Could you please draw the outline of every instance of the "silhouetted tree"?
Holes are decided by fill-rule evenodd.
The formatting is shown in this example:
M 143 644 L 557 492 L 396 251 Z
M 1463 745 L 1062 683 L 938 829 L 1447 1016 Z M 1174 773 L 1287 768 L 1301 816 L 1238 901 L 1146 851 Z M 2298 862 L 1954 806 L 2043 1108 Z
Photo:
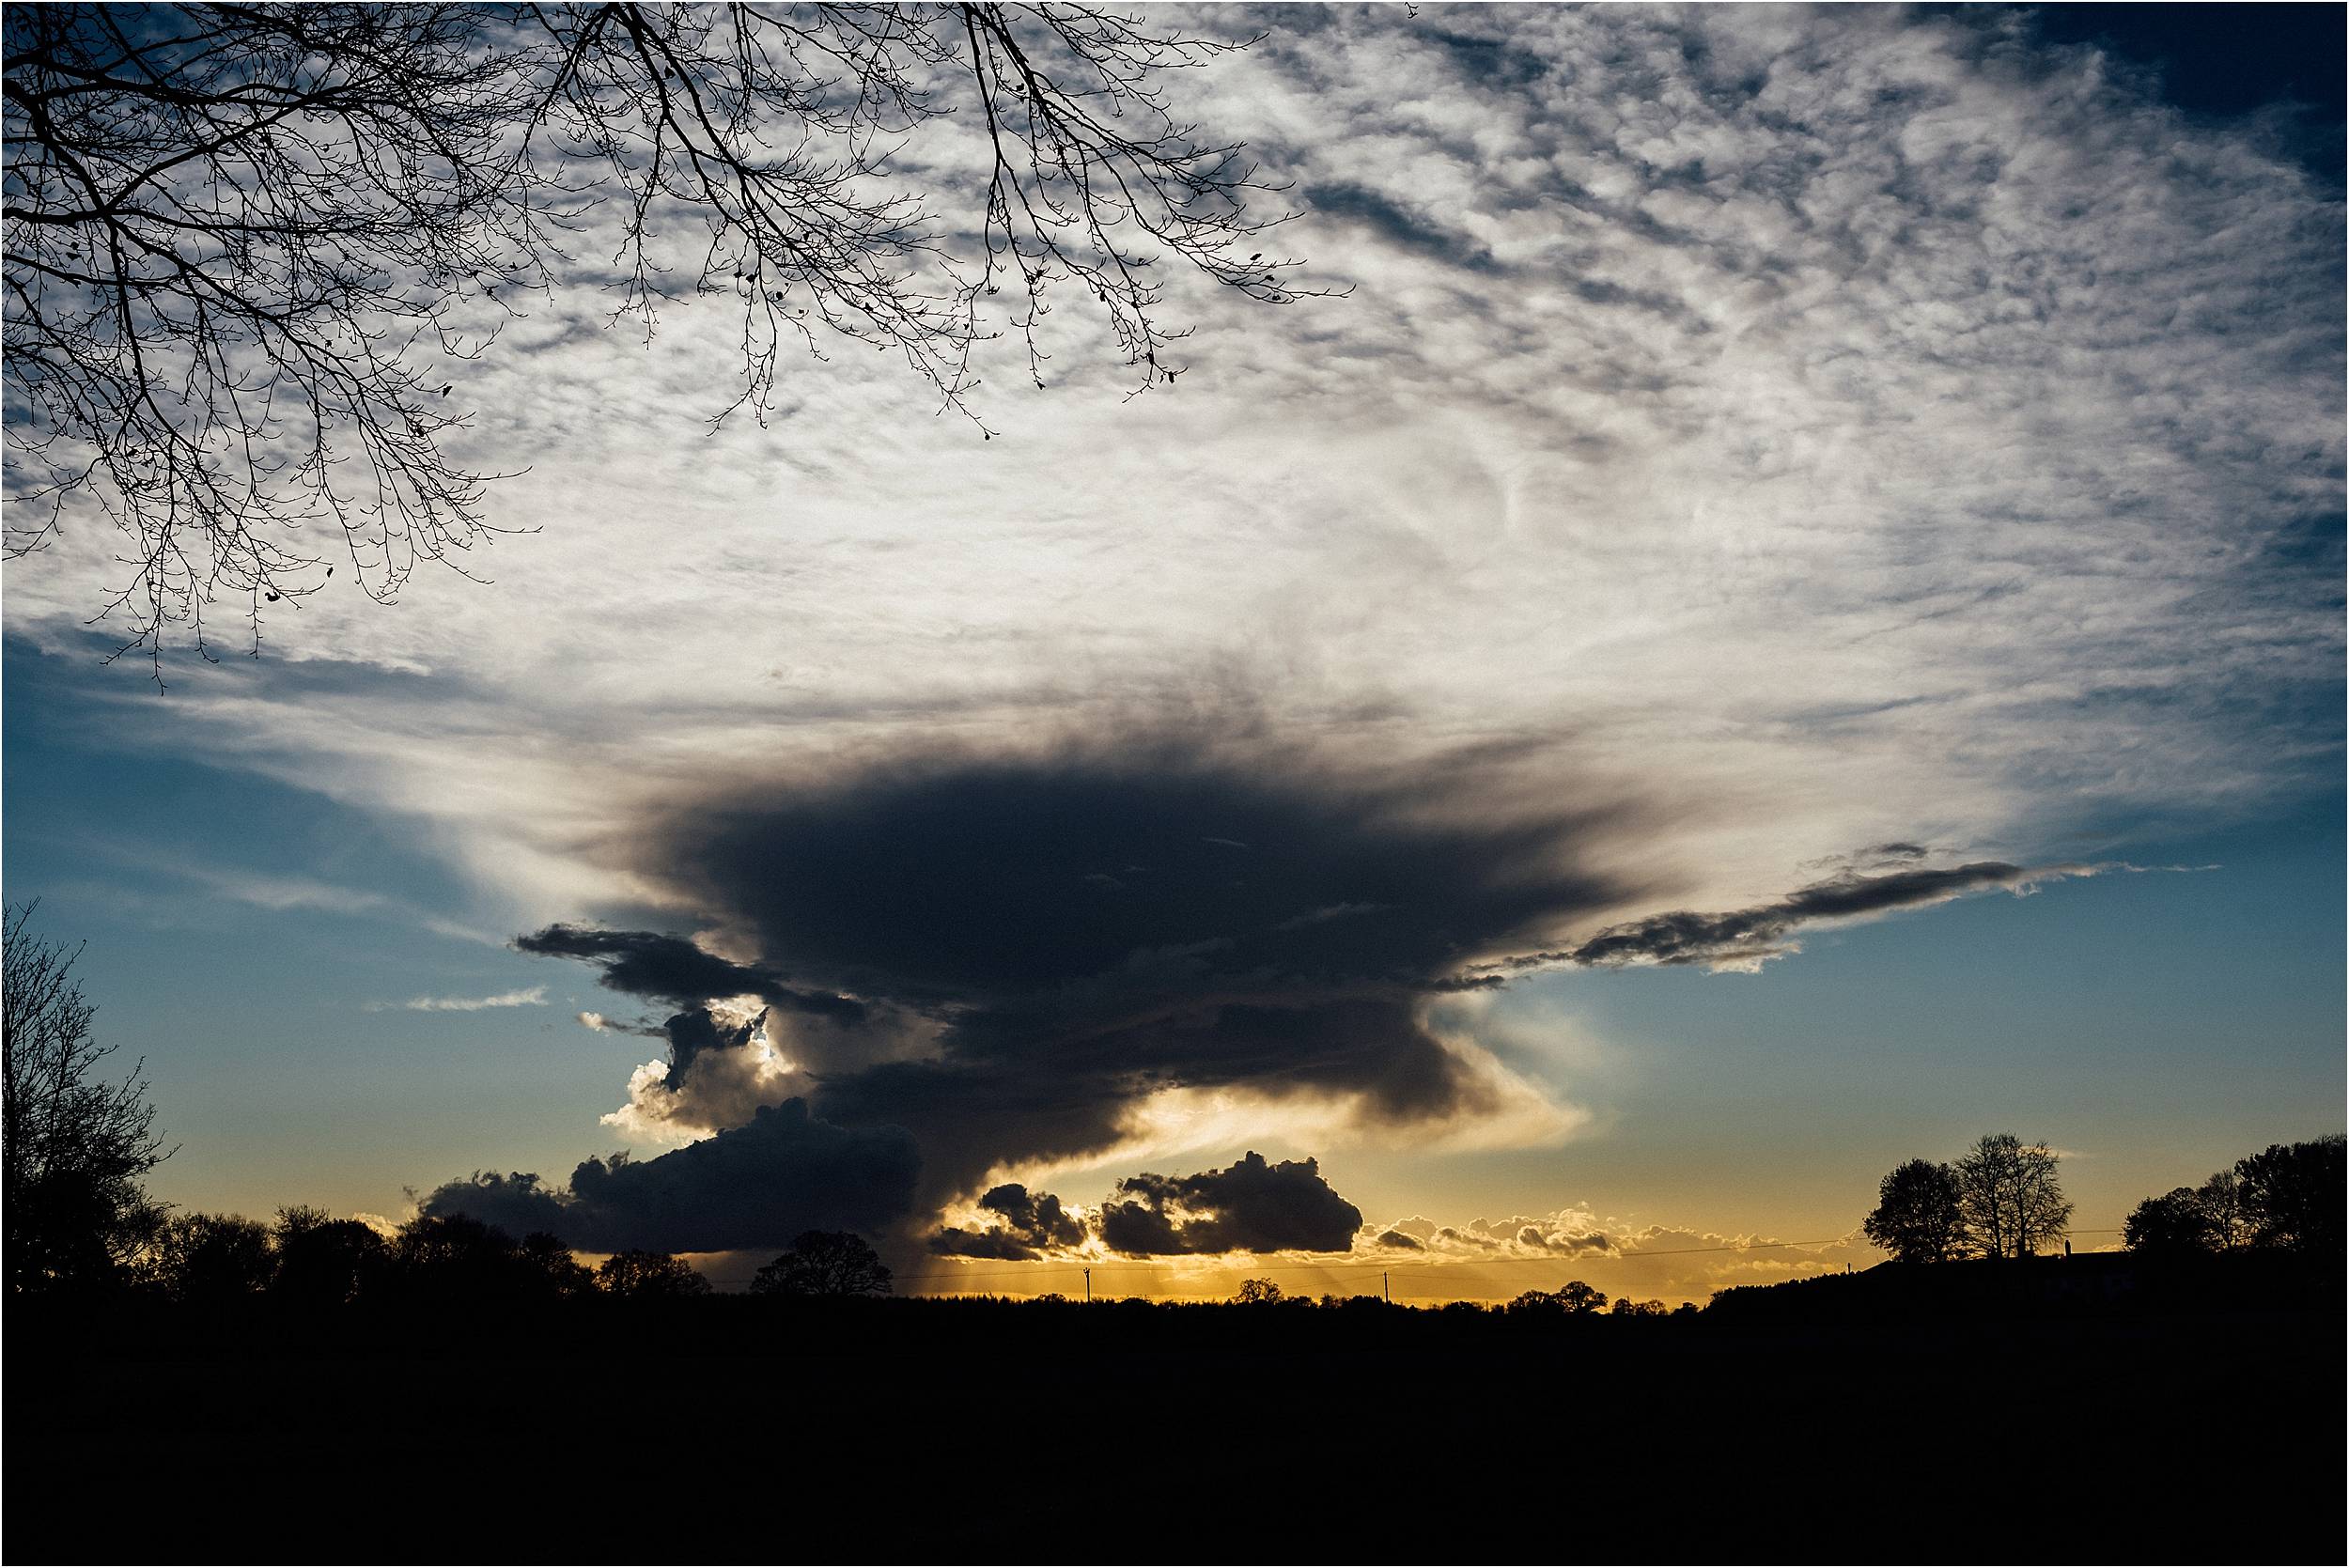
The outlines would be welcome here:
M 2204 1254 L 2215 1250 L 2211 1221 L 2197 1189 L 2180 1187 L 2166 1194 L 2142 1200 L 2124 1219 L 2123 1243 L 2131 1252 L 2151 1257 L 2174 1257 Z
M 1579 1281 L 1569 1281 L 1553 1294 L 1555 1297 L 1570 1313 L 1579 1315 L 1595 1313 L 1605 1309 L 1609 1299 L 1606 1294 Z
M 373 1296 L 381 1289 L 391 1262 L 391 1248 L 378 1232 L 360 1220 L 333 1218 L 321 1209 L 298 1206 L 279 1209 L 272 1234 L 276 1261 L 272 1291 L 282 1300 L 303 1308 L 338 1308 Z
M 2252 1239 L 2259 1246 L 2283 1248 L 2338 1260 L 2343 1247 L 2344 1137 L 2339 1134 L 2288 1145 L 2273 1144 L 2261 1153 L 2237 1161 L 2233 1171 L 2240 1183 L 2239 1201 Z
M 630 1298 L 674 1298 L 709 1294 L 710 1287 L 707 1279 L 673 1254 L 630 1250 L 610 1256 L 595 1270 L 596 1286 L 605 1294 Z
M 520 1294 L 527 1277 L 515 1242 L 506 1232 L 463 1214 L 418 1216 L 401 1226 L 393 1243 L 393 1281 L 404 1295 L 426 1301 L 474 1303 L 508 1299 Z
M 2036 1252 L 2042 1244 L 2061 1236 L 2073 1208 L 2056 1179 L 2058 1157 L 2045 1143 L 2024 1144 L 2012 1134 L 1985 1135 L 1954 1167 L 1968 1234 L 1973 1245 L 1988 1257 L 2027 1257 Z
M 1663 1317 L 1668 1313 L 1665 1305 L 1659 1300 L 1635 1301 L 1627 1296 L 1616 1300 L 1610 1310 L 1610 1315 L 1637 1317 Z
M 1863 1219 L 1863 1231 L 1870 1240 L 1905 1263 L 1940 1263 L 1958 1255 L 1965 1244 L 1965 1224 L 1958 1176 L 1948 1165 L 1914 1158 L 1893 1169 L 1880 1183 L 1878 1206 Z
M 1580 1316 L 1599 1313 L 1608 1307 L 1608 1295 L 1580 1281 L 1571 1281 L 1554 1291 L 1528 1290 L 1509 1302 L 1507 1310 L 1513 1312 Z
M 2232 1252 L 2253 1243 L 2254 1228 L 2245 1203 L 2243 1184 L 2232 1168 L 2213 1173 L 2193 1194 L 2207 1223 L 2209 1243 L 2217 1251 Z
M 754 1294 L 825 1296 L 851 1296 L 888 1294 L 892 1287 L 892 1273 L 867 1243 L 852 1233 L 810 1231 L 796 1236 L 791 1249 L 756 1271 L 751 1288 Z
M 194 1213 L 172 1218 L 163 1225 L 152 1250 L 154 1280 L 173 1300 L 191 1306 L 215 1308 L 237 1305 L 257 1297 L 272 1284 L 278 1267 L 269 1226 L 239 1216 Z
M 578 1261 L 569 1247 L 552 1234 L 535 1231 L 524 1236 L 516 1250 L 516 1261 L 521 1273 L 534 1292 L 560 1297 L 583 1296 L 598 1289 L 598 1275 Z
M 1264 1278 L 1250 1278 L 1243 1281 L 1231 1299 L 1234 1304 L 1246 1305 L 1274 1305 L 1283 1303 L 1286 1298 L 1285 1294 L 1276 1282 Z
M 115 1048 L 97 1045 L 90 1031 L 94 1010 L 70 974 L 80 950 L 66 951 L 29 933 L 30 906 L 8 907 L 0 922 L 0 1166 L 4 1166 L 7 1275 L 10 1291 L 86 1286 L 115 1281 L 150 1245 L 165 1212 L 140 1183 L 168 1155 L 154 1128 L 140 1062 L 118 1082 L 98 1077 L 99 1064 Z
M 694 293 L 724 301 L 739 318 L 740 389 L 712 415 L 768 412 L 783 352 L 841 344 L 889 353 L 933 387 L 943 408 L 970 414 L 973 346 L 1011 331 L 1039 388 L 1046 360 L 1035 334 L 1056 287 L 1092 297 L 1142 387 L 1171 383 L 1159 269 L 1170 258 L 1263 303 L 1296 298 L 1262 236 L 1287 214 L 1250 209 L 1267 188 L 1238 150 L 1172 118 L 1160 92 L 1165 73 L 1238 48 L 1081 5 L 320 4 L 15 5 L 6 14 L 8 551 L 39 549 L 76 512 L 104 518 L 127 535 L 129 580 L 113 601 L 132 644 L 156 650 L 166 624 L 201 623 L 217 598 L 258 606 L 323 586 L 299 525 L 339 525 L 360 584 L 388 600 L 420 560 L 449 560 L 496 532 L 478 508 L 487 475 L 454 459 L 443 442 L 468 417 L 449 397 L 455 367 L 478 355 L 521 294 L 609 277 L 619 315 L 651 332 L 661 308 Z M 969 213 L 935 218 L 917 179 L 960 178 Z M 894 165 L 898 150 L 941 121 L 969 140 Z

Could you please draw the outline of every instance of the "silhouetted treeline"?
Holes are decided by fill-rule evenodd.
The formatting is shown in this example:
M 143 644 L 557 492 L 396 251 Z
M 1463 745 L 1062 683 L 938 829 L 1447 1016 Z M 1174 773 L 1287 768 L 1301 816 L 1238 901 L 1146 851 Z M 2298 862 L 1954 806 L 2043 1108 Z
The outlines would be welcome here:
M 356 1219 L 338 1219 L 319 1209 L 291 1206 L 269 1225 L 238 1216 L 194 1213 L 158 1221 L 150 1239 L 106 1268 L 37 1279 L 14 1292 L 23 1301 L 54 1297 L 85 1311 L 91 1302 L 122 1299 L 215 1314 L 249 1309 L 315 1312 L 340 1309 L 490 1305 L 524 1310 L 585 1297 L 663 1299 L 709 1295 L 709 1281 L 675 1255 L 636 1250 L 614 1254 L 590 1270 L 559 1238 L 539 1232 L 517 1239 L 498 1228 L 463 1215 L 419 1215 L 388 1235 Z M 752 1293 L 785 1296 L 855 1296 L 888 1292 L 891 1272 L 863 1239 L 847 1233 L 808 1232 L 757 1274 Z
M 2286 1255 L 2246 1253 L 2192 1265 L 2214 1280 L 2166 1286 L 2160 1264 L 2116 1255 L 1879 1269 L 1725 1295 L 1685 1315 L 1564 1310 L 1556 1299 L 1417 1309 L 1361 1296 L 1225 1302 L 580 1293 L 535 1306 L 408 1300 L 320 1312 L 196 1312 L 154 1293 L 129 1293 L 62 1320 L 61 1302 L 21 1302 L 9 1312 L 7 1555 L 13 1560 L 2326 1560 L 2340 1548 L 2342 1321 L 2339 1288 L 2293 1282 Z M 1914 1500 L 1956 1453 L 1997 1453 L 2063 1483 L 2002 1490 L 1994 1509 Z M 131 1455 L 158 1456 L 178 1502 L 166 1525 L 98 1530 Z M 1885 1499 L 1825 1525 L 1780 1522 L 1852 1498 Z M 2199 1498 L 2258 1498 L 2257 1508 L 2205 1507 L 2178 1494 L 2186 1454 Z M 2113 1268 L 2139 1271 L 2131 1292 L 2107 1293 Z
M 2349 1188 L 2343 1155 L 2349 1140 L 2335 1135 L 2290 1144 L 2275 1144 L 2209 1176 L 2199 1188 L 2181 1187 L 2140 1203 L 2128 1218 L 2123 1234 L 2131 1252 L 2171 1256 L 2213 1255 L 2249 1250 L 2267 1250 L 2338 1260 L 2344 1246 L 2344 1193 Z

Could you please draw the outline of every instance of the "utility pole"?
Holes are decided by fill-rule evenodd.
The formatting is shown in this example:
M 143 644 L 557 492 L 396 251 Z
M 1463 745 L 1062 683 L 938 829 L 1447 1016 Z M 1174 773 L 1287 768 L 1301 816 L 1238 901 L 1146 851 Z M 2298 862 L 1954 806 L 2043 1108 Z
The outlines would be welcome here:
M 1387 1271 L 1382 1271 L 1382 1297 L 1390 1306 L 1392 1303 L 1390 1278 Z
M 1084 1282 L 1084 1297 L 1087 1304 L 1092 1301 L 1090 1283 L 1091 1271 L 1089 1265 L 1083 1269 Z

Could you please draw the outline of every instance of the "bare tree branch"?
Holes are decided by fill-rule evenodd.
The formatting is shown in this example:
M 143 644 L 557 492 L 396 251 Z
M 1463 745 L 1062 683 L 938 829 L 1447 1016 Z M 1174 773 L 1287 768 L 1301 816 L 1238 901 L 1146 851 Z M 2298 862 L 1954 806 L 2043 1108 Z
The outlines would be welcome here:
M 83 516 L 103 517 L 123 537 L 121 587 L 95 617 L 156 665 L 174 627 L 210 657 L 205 622 L 224 603 L 240 608 L 257 653 L 265 603 L 298 605 L 331 575 L 316 530 L 338 528 L 353 581 L 389 602 L 421 562 L 463 563 L 502 529 L 483 510 L 488 474 L 449 455 L 467 420 L 454 382 L 495 334 L 477 324 L 601 270 L 570 253 L 586 234 L 617 235 L 612 316 L 654 332 L 662 309 L 694 295 L 731 298 L 739 311 L 740 384 L 710 419 L 768 415 L 786 346 L 820 358 L 839 340 L 893 355 L 982 431 L 973 349 L 1007 331 L 1020 338 L 1034 383 L 1047 382 L 1040 331 L 1056 285 L 1090 294 L 1139 392 L 1179 376 L 1159 308 L 1170 261 L 1268 304 L 1298 300 L 1293 260 L 1267 258 L 1263 235 L 1289 216 L 1251 207 L 1273 190 L 1237 146 L 1203 139 L 1167 107 L 1164 77 L 1241 48 L 1079 5 L 356 5 L 13 6 L 6 23 L 8 555 L 30 553 Z M 986 139 L 983 210 L 972 225 L 944 224 L 892 162 L 917 133 L 961 125 Z M 692 261 L 676 259 L 678 233 L 699 232 Z

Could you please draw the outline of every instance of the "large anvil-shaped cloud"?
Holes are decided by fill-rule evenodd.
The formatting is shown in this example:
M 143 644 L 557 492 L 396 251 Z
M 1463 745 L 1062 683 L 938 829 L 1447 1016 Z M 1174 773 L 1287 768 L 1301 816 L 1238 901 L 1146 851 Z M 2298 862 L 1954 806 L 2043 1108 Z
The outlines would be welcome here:
M 673 937 L 561 924 L 521 939 L 525 950 L 597 962 L 608 986 L 675 1007 L 665 1107 L 698 1082 L 748 1081 L 695 1067 L 711 1051 L 766 1048 L 749 1026 L 713 1024 L 710 1004 L 750 994 L 776 1005 L 768 1019 L 818 1127 L 889 1130 L 921 1152 L 920 1210 L 977 1189 L 993 1172 L 1099 1157 L 1115 1149 L 1152 1095 L 1194 1089 L 1338 1107 L 1360 1123 L 1436 1127 L 1492 1111 L 1509 1075 L 1473 1047 L 1432 1033 L 1422 1013 L 1467 964 L 1507 954 L 1620 903 L 1626 891 L 1588 858 L 1630 814 L 1603 802 L 1507 807 L 1479 755 L 1388 778 L 1345 775 L 1260 745 L 1247 756 L 1187 732 L 1019 756 L 902 758 L 811 782 L 739 782 L 646 824 L 626 848 L 632 870 L 659 881 L 759 961 L 735 964 Z M 653 1174 L 699 1145 L 629 1169 Z

